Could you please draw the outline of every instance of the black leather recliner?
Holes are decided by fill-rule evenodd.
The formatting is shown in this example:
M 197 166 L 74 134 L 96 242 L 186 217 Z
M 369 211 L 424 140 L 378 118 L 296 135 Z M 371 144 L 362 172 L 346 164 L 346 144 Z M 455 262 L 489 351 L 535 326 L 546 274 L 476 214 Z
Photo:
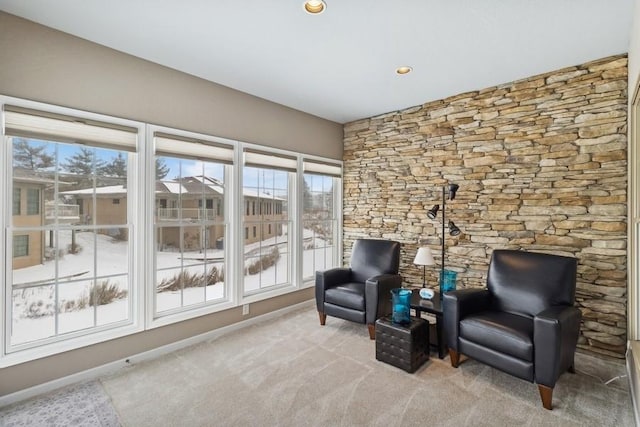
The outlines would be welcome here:
M 574 372 L 574 357 L 580 328 L 581 312 L 574 305 L 576 286 L 577 260 L 573 258 L 537 253 L 509 250 L 494 250 L 490 264 L 486 289 L 466 289 L 445 293 L 443 301 L 444 325 L 452 366 L 457 368 L 462 354 L 522 379 L 537 383 L 544 408 L 552 410 L 552 393 L 559 376 L 566 371 Z
M 378 318 L 391 313 L 391 289 L 401 287 L 401 277 L 398 273 L 399 268 L 400 248 L 399 242 L 394 241 L 367 239 L 359 239 L 354 242 L 350 264 L 351 268 L 337 268 L 316 272 L 315 290 L 317 307 L 321 325 L 325 325 L 327 315 L 336 317 L 368 325 L 370 338 L 375 340 L 375 322 Z

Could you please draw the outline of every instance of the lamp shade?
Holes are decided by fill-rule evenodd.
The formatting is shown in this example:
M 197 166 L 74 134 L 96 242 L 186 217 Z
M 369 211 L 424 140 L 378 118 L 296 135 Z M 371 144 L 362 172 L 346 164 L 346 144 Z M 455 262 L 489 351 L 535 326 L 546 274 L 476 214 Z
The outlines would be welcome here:
M 414 261 L 414 265 L 421 265 L 425 266 L 430 265 L 436 265 L 431 251 L 429 247 L 420 247 L 417 252 Z

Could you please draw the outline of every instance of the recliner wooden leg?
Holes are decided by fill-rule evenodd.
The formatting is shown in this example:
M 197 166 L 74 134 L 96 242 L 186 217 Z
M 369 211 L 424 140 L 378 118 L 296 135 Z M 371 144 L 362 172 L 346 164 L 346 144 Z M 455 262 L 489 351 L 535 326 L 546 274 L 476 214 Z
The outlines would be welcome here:
M 458 368 L 460 359 L 460 353 L 450 348 L 449 349 L 449 354 L 452 367 L 457 368 Z
M 375 324 L 367 324 L 370 337 L 371 340 L 375 340 Z
M 568 372 L 574 374 L 576 373 L 575 367 L 576 366 L 572 364 L 568 369 Z
M 326 321 L 327 314 L 326 316 L 326 314 L 322 312 L 318 312 L 320 323 L 321 325 L 325 325 Z
M 544 408 L 548 410 L 552 410 L 552 398 L 553 388 L 539 384 L 538 385 L 539 391 L 542 402 Z

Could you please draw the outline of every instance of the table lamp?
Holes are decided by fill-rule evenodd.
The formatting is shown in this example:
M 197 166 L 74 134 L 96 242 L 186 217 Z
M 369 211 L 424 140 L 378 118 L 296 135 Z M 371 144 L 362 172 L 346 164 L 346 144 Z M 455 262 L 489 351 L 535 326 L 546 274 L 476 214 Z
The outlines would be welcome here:
M 414 261 L 414 265 L 423 265 L 423 283 L 422 288 L 426 287 L 426 266 L 436 265 L 431 251 L 429 247 L 420 247 L 417 252 Z

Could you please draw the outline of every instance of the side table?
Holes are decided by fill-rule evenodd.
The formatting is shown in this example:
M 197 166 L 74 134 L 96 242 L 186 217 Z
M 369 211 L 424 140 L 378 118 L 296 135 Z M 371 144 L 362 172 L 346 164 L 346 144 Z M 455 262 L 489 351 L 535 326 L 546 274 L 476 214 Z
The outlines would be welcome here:
M 432 299 L 422 299 L 419 294 L 419 289 L 413 289 L 411 298 L 410 307 L 416 311 L 416 317 L 420 317 L 420 313 L 423 312 L 434 315 L 436 319 L 435 325 L 436 333 L 436 344 L 438 352 L 438 358 L 443 359 L 446 353 L 446 346 L 444 341 L 443 326 L 443 315 L 442 302 L 440 292 L 436 291 Z
M 393 323 L 390 316 L 380 318 L 376 322 L 376 359 L 392 365 L 404 370 L 409 373 L 413 373 L 425 362 L 429 359 L 429 322 L 426 320 L 412 317 L 409 324 L 403 325 Z

